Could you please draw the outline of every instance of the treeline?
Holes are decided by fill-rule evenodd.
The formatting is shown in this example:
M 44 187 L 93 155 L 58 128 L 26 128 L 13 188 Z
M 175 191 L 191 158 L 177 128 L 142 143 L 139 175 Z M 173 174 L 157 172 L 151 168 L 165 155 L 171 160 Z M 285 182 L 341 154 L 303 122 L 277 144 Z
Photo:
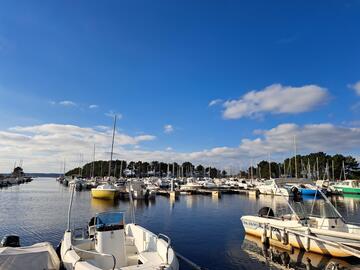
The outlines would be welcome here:
M 322 152 L 305 155 L 297 155 L 296 157 L 288 158 L 281 163 L 273 162 L 269 162 L 264 160 L 255 165 L 244 170 L 238 171 L 235 175 L 239 177 L 248 178 L 263 178 L 268 179 L 271 174 L 271 178 L 288 177 L 303 177 L 315 179 L 329 178 L 328 179 L 360 178 L 360 171 L 359 164 L 355 158 L 351 156 L 345 156 L 338 154 L 332 156 Z M 139 177 L 154 176 L 163 177 L 167 176 L 182 177 L 209 177 L 213 178 L 218 177 L 225 177 L 229 174 L 224 170 L 220 170 L 214 167 L 206 167 L 202 165 L 195 165 L 190 162 L 185 162 L 181 164 L 175 163 L 168 163 L 156 161 L 150 162 L 135 161 L 128 162 L 124 160 L 116 160 L 109 166 L 110 161 L 101 161 L 90 162 L 81 167 L 75 168 L 67 172 L 66 175 L 80 175 L 84 177 L 100 176 L 101 177 L 109 175 L 109 168 L 111 176 L 120 177 Z
M 323 152 L 319 152 L 317 153 L 313 153 L 306 155 L 298 155 L 295 157 L 285 159 L 282 163 L 270 162 L 271 166 L 269 166 L 269 162 L 264 160 L 260 162 L 252 168 L 250 166 L 247 171 L 242 173 L 247 177 L 251 177 L 252 173 L 254 178 L 269 178 L 270 172 L 272 178 L 287 177 L 298 177 L 316 179 L 353 179 L 360 178 L 360 171 L 359 164 L 355 158 L 351 156 L 345 156 L 340 154 L 330 155 Z
M 225 177 L 228 173 L 224 170 L 220 170 L 213 167 L 205 167 L 201 165 L 194 166 L 191 162 L 185 162 L 181 164 L 176 163 L 168 163 L 156 161 L 148 162 L 137 161 L 137 162 L 132 161 L 128 162 L 124 160 L 117 160 L 113 161 L 110 167 L 110 161 L 105 161 L 101 160 L 99 161 L 91 162 L 86 164 L 82 167 L 74 168 L 66 173 L 67 176 L 78 175 L 85 177 L 89 177 L 98 176 L 102 177 L 111 175 L 117 177 L 141 177 L 154 176 L 163 177 L 167 176 L 182 177 L 188 177 L 192 176 L 197 177 L 209 177 L 213 178 L 218 177 Z

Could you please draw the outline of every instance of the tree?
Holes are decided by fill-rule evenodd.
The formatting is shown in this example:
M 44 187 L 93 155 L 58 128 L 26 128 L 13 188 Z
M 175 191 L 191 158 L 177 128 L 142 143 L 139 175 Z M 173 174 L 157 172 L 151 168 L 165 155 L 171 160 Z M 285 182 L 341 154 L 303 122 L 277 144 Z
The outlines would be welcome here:
M 205 175 L 205 170 L 204 168 L 200 163 L 197 167 L 196 165 L 195 172 L 196 170 L 196 175 L 200 177 L 204 177 Z

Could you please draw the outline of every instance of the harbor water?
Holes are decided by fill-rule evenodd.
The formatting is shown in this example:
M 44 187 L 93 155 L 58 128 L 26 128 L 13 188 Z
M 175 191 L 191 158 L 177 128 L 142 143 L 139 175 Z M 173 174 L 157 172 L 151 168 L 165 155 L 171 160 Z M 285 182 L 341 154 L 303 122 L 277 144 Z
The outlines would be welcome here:
M 155 233 L 164 233 L 171 238 L 174 249 L 197 264 L 206 269 L 280 269 L 280 263 L 275 260 L 273 256 L 279 255 L 279 260 L 292 261 L 291 266 L 296 269 L 308 269 L 306 263 L 310 262 L 312 269 L 324 269 L 333 262 L 344 269 L 359 269 L 360 262 L 352 258 L 348 259 L 334 259 L 318 255 L 295 251 L 287 253 L 283 251 L 271 250 L 265 250 L 257 240 L 245 236 L 240 219 L 241 215 L 256 214 L 261 207 L 283 204 L 283 198 L 268 196 L 253 197 L 239 194 L 235 195 L 225 194 L 219 198 L 208 195 L 182 195 L 175 201 L 163 196 L 157 196 L 155 201 L 135 201 L 136 222 Z M 55 246 L 59 243 L 66 228 L 70 189 L 61 185 L 52 178 L 38 178 L 30 183 L 0 189 L 0 237 L 9 234 L 16 234 L 20 236 L 22 245 L 29 245 L 37 242 L 48 241 Z M 88 191 L 74 193 L 74 198 L 72 214 L 72 227 L 80 227 L 85 226 L 92 215 L 98 212 L 113 210 L 127 212 L 126 217 L 130 222 L 129 207 L 129 201 L 117 201 L 116 203 L 92 199 Z M 331 201 L 346 219 L 353 222 L 360 222 L 360 197 L 352 196 L 332 197 Z M 263 257 L 267 252 L 272 254 L 272 261 Z M 180 269 L 189 269 L 183 263 Z

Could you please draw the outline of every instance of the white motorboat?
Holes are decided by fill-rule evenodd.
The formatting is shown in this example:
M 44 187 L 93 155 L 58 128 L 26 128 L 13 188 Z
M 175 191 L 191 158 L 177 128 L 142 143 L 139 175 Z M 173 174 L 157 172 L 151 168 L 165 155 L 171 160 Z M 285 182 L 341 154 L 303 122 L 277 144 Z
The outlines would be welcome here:
M 261 208 L 258 216 L 242 216 L 241 220 L 245 229 L 246 233 L 260 238 L 265 242 L 278 241 L 286 245 L 325 255 L 330 255 L 336 257 L 360 256 L 360 225 L 350 223 L 345 221 L 341 215 L 321 191 L 318 191 L 321 196 L 320 200 L 316 194 L 313 199 L 300 201 L 290 198 L 287 202 L 290 213 L 283 214 L 268 207 Z
M 0 269 L 3 270 L 35 269 L 50 270 L 58 270 L 60 267 L 60 261 L 54 249 L 50 243 L 46 242 L 39 243 L 29 246 L 20 247 L 19 237 L 14 235 L 10 235 L 3 238 L 0 247 Z
M 90 221 L 86 230 L 80 229 L 70 230 L 70 218 L 73 194 L 72 192 L 68 216 L 68 225 L 63 238 L 60 251 L 62 261 L 66 270 L 109 270 L 107 269 L 126 270 L 140 269 L 143 270 L 164 269 L 179 270 L 179 264 L 175 253 L 171 246 L 171 242 L 170 238 L 162 234 L 156 235 L 134 222 L 133 223 L 125 224 L 123 212 L 105 212 L 96 214 Z M 135 215 L 132 209 L 133 220 Z
M 132 192 L 132 195 L 134 199 L 144 199 L 146 198 L 148 193 L 145 185 L 142 181 L 138 180 L 134 180 L 136 181 L 131 181 L 128 185 L 127 190 L 128 192 Z
M 180 191 L 189 191 L 201 189 L 203 186 L 201 184 L 193 182 L 189 182 L 185 184 L 180 187 Z
M 263 183 L 257 186 L 258 191 L 259 190 L 260 194 L 272 195 L 281 196 L 291 197 L 297 194 L 298 190 L 297 188 L 288 184 L 288 183 L 292 181 L 288 179 L 271 179 L 267 180 Z

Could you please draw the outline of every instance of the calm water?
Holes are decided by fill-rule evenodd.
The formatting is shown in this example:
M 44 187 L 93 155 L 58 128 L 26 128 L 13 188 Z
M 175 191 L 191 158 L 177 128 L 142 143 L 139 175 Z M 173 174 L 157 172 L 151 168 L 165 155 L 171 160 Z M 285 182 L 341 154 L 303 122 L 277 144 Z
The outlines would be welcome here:
M 269 196 L 253 199 L 245 195 L 224 195 L 219 199 L 215 199 L 210 196 L 196 195 L 198 196 L 180 196 L 179 200 L 172 202 L 166 197 L 157 196 L 156 201 L 147 203 L 136 201 L 136 222 L 141 225 L 156 233 L 164 233 L 171 237 L 173 245 L 176 251 L 189 258 L 204 268 L 213 269 L 278 269 L 277 263 L 266 261 L 262 254 L 267 254 L 268 250 L 263 251 L 261 243 L 255 243 L 253 239 L 245 239 L 244 231 L 240 219 L 241 215 L 254 214 L 263 206 L 277 207 L 283 203 L 281 198 L 273 198 Z M 22 245 L 32 244 L 41 241 L 49 241 L 55 246 L 59 243 L 66 228 L 68 206 L 70 193 L 68 188 L 62 186 L 53 179 L 47 178 L 39 178 L 30 183 L 0 190 L 0 237 L 7 234 L 16 234 L 20 236 Z M 72 223 L 78 227 L 85 225 L 94 213 L 113 209 L 128 211 L 129 203 L 121 200 L 117 204 L 91 199 L 89 192 L 83 191 L 74 193 L 73 215 Z M 360 222 L 360 197 L 331 198 L 342 214 L 351 221 Z M 291 254 L 293 260 L 297 260 L 296 269 L 306 268 L 301 262 L 310 257 L 314 269 L 323 269 L 323 265 L 329 262 L 329 258 L 310 254 Z M 348 267 L 359 262 L 353 259 L 345 261 L 340 260 L 341 265 Z M 282 251 L 269 250 L 273 253 Z

